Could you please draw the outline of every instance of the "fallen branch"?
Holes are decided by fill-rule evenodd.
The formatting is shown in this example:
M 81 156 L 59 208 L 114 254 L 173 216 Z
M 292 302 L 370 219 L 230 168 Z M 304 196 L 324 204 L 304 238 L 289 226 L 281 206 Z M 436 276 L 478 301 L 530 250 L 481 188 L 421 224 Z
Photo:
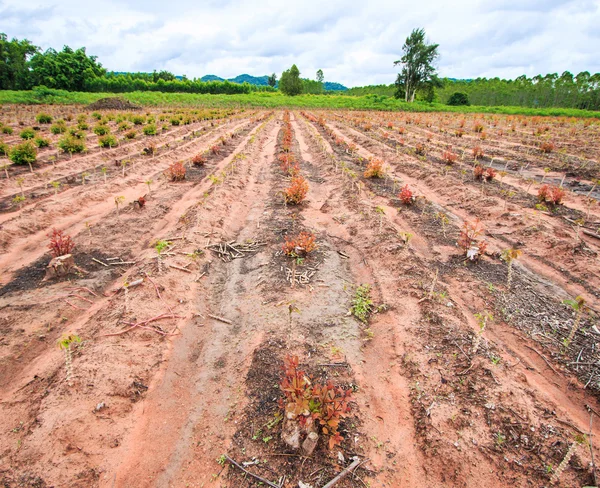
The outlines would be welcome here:
M 163 335 L 176 335 L 172 333 L 166 333 L 150 327 L 146 327 L 149 323 L 160 320 L 168 318 L 185 318 L 178 315 L 172 315 L 164 313 L 160 315 L 144 321 L 136 323 L 127 329 L 116 333 L 103 334 L 98 337 L 103 337 L 116 336 L 124 334 L 136 328 L 142 328 L 150 330 Z
M 169 264 L 167 265 L 171 268 L 177 269 L 181 271 L 188 272 L 186 273 L 191 273 L 192 271 L 182 267 L 167 263 Z
M 533 348 L 527 345 L 524 346 L 533 351 L 537 354 L 544 360 L 547 365 L 555 374 L 560 375 L 555 369 L 549 362 L 540 352 Z
M 224 455 L 227 460 L 232 464 L 241 470 L 248 475 L 252 477 L 273 488 L 281 488 L 280 486 L 273 483 L 255 474 L 254 474 L 247 470 L 232 459 L 227 455 Z
M 210 314 L 206 314 L 210 317 L 214 319 L 225 323 L 231 325 L 232 323 L 233 322 L 229 320 L 222 317 L 217 316 Z
M 106 267 L 110 266 L 109 265 L 95 258 L 92 258 L 92 260 Z
M 329 482 L 321 488 L 331 488 L 345 477 L 350 473 L 360 464 L 361 464 L 361 460 L 356 456 L 353 457 L 354 461 L 334 478 Z

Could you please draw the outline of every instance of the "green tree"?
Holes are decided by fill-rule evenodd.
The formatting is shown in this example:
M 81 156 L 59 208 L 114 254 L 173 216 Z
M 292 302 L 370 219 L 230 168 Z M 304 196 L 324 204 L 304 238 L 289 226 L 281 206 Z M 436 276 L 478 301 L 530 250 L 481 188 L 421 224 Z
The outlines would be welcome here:
M 277 75 L 274 73 L 272 73 L 272 75 L 268 77 L 268 85 L 272 87 L 275 87 L 277 83 Z
M 13 39 L 9 41 L 6 34 L 0 32 L 0 89 L 5 90 L 12 90 L 27 89 L 31 88 L 29 77 L 28 65 L 29 59 L 40 50 L 26 39 L 23 40 Z
M 324 75 L 322 70 L 320 69 L 318 69 L 316 73 L 316 79 L 319 83 L 323 83 L 324 79 Z
M 396 96 L 399 98 L 403 96 L 407 102 L 413 102 L 415 97 L 416 91 L 425 87 L 427 83 L 432 83 L 432 78 L 435 74 L 435 69 L 432 64 L 438 56 L 438 44 L 428 44 L 425 39 L 425 30 L 421 28 L 419 29 L 414 29 L 402 47 L 403 55 L 401 59 L 394 62 L 394 66 L 403 65 L 402 71 L 398 75 L 396 82 L 397 90 Z
M 303 83 L 300 77 L 300 71 L 294 63 L 290 69 L 283 72 L 280 79 L 279 85 L 279 89 L 285 94 L 289 96 L 294 96 L 302 93 L 303 89 Z

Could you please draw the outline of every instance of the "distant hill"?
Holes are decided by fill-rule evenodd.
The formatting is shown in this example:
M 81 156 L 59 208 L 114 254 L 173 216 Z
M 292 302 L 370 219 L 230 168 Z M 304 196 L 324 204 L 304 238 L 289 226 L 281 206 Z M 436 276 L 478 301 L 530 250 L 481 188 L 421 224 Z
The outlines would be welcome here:
M 232 78 L 227 79 L 227 81 L 238 83 L 242 83 L 246 82 L 253 85 L 264 86 L 268 85 L 268 75 L 260 76 L 254 76 L 246 74 L 242 74 Z M 325 90 L 330 91 L 344 91 L 349 89 L 340 83 L 325 81 L 324 86 Z M 224 81 L 224 79 L 215 75 L 205 75 L 200 80 L 206 82 L 211 81 Z

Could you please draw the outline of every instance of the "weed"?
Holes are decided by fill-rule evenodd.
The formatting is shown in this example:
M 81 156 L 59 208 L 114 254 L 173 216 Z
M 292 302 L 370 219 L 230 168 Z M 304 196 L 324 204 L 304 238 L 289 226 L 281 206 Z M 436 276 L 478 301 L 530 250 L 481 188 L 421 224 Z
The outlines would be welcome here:
M 371 288 L 369 284 L 364 284 L 357 287 L 355 294 L 352 300 L 352 305 L 350 309 L 351 314 L 358 318 L 361 322 L 366 323 L 373 309 L 373 305 L 374 303 L 371 298 Z

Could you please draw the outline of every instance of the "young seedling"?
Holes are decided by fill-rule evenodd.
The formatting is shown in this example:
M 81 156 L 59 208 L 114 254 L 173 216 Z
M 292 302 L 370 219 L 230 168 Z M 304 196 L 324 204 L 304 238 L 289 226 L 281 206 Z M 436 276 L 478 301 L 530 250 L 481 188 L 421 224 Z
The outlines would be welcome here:
M 103 166 L 101 169 L 101 171 L 104 177 L 104 181 L 106 184 L 107 180 L 107 171 L 108 171 L 107 167 Z
M 117 214 L 117 218 L 119 218 L 119 206 L 123 204 L 125 200 L 125 197 L 123 196 L 116 196 L 114 200 L 115 202 Z
M 373 309 L 373 302 L 371 298 L 371 288 L 369 284 L 365 284 L 357 287 L 354 298 L 352 300 L 352 305 L 349 312 L 364 323 L 367 323 L 369 316 Z
M 151 192 L 151 185 L 153 182 L 153 180 L 149 179 L 150 180 L 146 180 L 145 183 L 147 184 L 148 188 L 148 193 L 150 196 Z
M 67 385 L 72 386 L 71 380 L 73 375 L 72 368 L 72 356 L 71 345 L 74 343 L 81 343 L 81 338 L 73 333 L 69 335 L 65 335 L 59 340 L 57 344 L 60 349 L 64 350 L 65 356 L 66 375 Z
M 159 240 L 155 243 L 154 247 L 157 253 L 157 259 L 158 271 L 162 273 L 162 252 L 169 247 L 170 243 L 169 241 L 163 240 Z
M 551 170 L 551 168 L 545 167 L 544 170 L 544 174 L 540 183 L 541 184 L 543 184 L 545 179 L 547 175 Z
M 437 212 L 435 215 L 435 218 L 440 221 L 442 228 L 444 238 L 445 237 L 447 237 L 446 234 L 446 226 L 449 222 L 449 218 L 445 213 L 441 212 Z
M 479 329 L 476 335 L 472 351 L 473 356 L 477 352 L 482 338 L 483 333 L 487 325 L 488 321 L 493 320 L 493 315 L 489 311 L 485 310 L 483 312 L 474 314 L 479 326 Z
M 589 199 L 594 190 L 595 190 L 596 186 L 600 184 L 600 179 L 596 179 L 592 181 L 593 184 L 591 189 L 590 190 L 587 194 L 586 197 Z
M 81 175 L 82 180 L 82 184 L 85 185 L 86 183 L 86 178 L 91 174 L 87 172 L 83 172 Z
M 22 208 L 23 203 L 26 199 L 27 198 L 23 195 L 16 195 L 12 200 L 13 204 L 20 206 L 18 207 L 21 208 Z
M 300 313 L 300 309 L 297 307 L 295 305 L 292 301 L 288 305 L 289 326 L 290 336 L 291 336 L 293 329 L 293 322 L 292 317 L 293 319 L 293 313 Z
M 512 276 L 512 267 L 514 260 L 518 259 L 522 253 L 522 251 L 517 249 L 512 249 L 508 248 L 510 249 L 505 249 L 502 253 L 502 259 L 506 262 L 508 267 L 507 276 L 507 287 L 510 291 L 511 286 Z
M 16 179 L 16 182 L 19 187 L 21 192 L 21 196 L 25 197 L 24 196 L 23 187 L 24 182 L 24 178 L 22 177 L 20 177 Z
M 584 297 L 578 296 L 573 300 L 569 299 L 563 301 L 563 303 L 570 306 L 575 312 L 575 319 L 573 325 L 569 334 L 564 344 L 568 347 L 572 341 L 578 329 L 579 329 L 581 320 L 583 315 L 588 309 Z
M 54 189 L 54 193 L 55 197 L 58 193 L 59 188 L 60 190 L 61 183 L 58 181 L 53 181 L 52 180 L 51 185 Z
M 2 169 L 4 170 L 6 179 L 8 180 L 9 179 L 9 175 L 8 171 L 9 165 L 10 164 L 6 163 L 2 165 L 1 168 Z

